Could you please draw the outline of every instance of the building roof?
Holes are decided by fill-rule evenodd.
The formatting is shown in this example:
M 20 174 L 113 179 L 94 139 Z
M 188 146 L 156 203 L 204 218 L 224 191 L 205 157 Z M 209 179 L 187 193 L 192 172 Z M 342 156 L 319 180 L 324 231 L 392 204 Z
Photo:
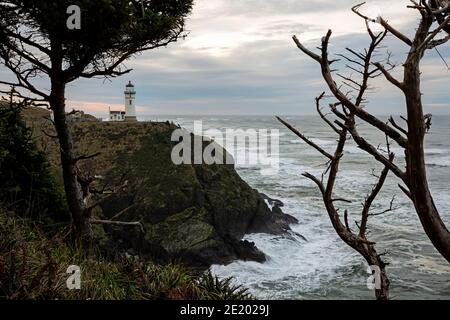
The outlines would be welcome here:
M 124 114 L 127 112 L 123 111 L 114 111 L 110 110 L 110 114 Z
M 134 86 L 131 82 L 130 80 L 126 87 L 134 87 Z

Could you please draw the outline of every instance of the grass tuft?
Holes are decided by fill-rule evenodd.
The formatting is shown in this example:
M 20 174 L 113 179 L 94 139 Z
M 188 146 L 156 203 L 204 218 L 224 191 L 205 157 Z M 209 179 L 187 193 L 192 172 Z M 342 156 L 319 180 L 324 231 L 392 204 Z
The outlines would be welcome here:
M 160 265 L 138 261 L 133 257 L 121 257 L 113 261 L 107 260 L 97 253 L 93 253 L 88 255 L 66 244 L 58 234 L 50 239 L 32 223 L 11 213 L 7 214 L 0 206 L 0 299 L 51 300 L 154 300 L 158 299 L 177 300 L 243 300 L 252 298 L 246 289 L 232 284 L 232 279 L 225 279 L 221 280 L 209 273 L 198 276 L 191 274 L 180 264 Z M 66 281 L 70 275 L 65 272 L 70 265 L 78 265 L 81 269 L 81 290 L 67 290 Z

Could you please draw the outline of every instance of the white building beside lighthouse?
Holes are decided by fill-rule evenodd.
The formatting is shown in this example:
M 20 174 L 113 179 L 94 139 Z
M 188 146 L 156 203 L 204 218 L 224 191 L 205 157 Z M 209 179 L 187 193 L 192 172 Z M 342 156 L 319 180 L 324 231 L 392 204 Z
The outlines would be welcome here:
M 109 110 L 109 121 L 118 122 L 126 121 L 129 122 L 137 122 L 136 112 L 136 108 L 135 103 L 136 92 L 133 85 L 130 80 L 126 87 L 124 92 L 125 98 L 125 111 L 117 111 Z

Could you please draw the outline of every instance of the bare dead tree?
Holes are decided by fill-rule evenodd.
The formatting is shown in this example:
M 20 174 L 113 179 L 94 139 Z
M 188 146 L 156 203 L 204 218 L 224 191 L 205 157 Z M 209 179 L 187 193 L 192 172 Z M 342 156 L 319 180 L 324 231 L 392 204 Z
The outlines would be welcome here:
M 103 182 L 103 178 L 97 175 L 85 166 L 82 170 L 78 169 L 78 181 L 81 187 L 83 196 L 83 200 L 86 205 L 86 210 L 91 218 L 91 224 L 123 226 L 124 227 L 138 227 L 140 232 L 144 233 L 144 227 L 140 221 L 118 221 L 117 219 L 138 205 L 144 203 L 144 199 L 140 197 L 136 193 L 135 203 L 127 207 L 107 220 L 103 219 L 96 219 L 93 214 L 93 211 L 98 207 L 115 197 L 128 191 L 129 181 L 127 172 L 123 173 L 118 181 L 112 185 Z M 136 185 L 135 187 L 139 188 L 139 186 L 142 182 L 138 181 L 134 181 Z M 98 156 L 100 154 L 96 154 L 86 159 L 87 160 L 92 159 Z
M 377 253 L 374 242 L 369 241 L 366 236 L 369 217 L 384 214 L 395 209 L 392 200 L 388 209 L 379 213 L 371 213 L 370 208 L 383 186 L 389 173 L 393 173 L 400 181 L 399 187 L 412 201 L 425 231 L 433 244 L 445 259 L 450 262 L 450 233 L 444 224 L 435 205 L 428 186 L 425 162 L 424 138 L 431 125 L 431 115 L 424 115 L 422 101 L 420 64 L 427 50 L 434 49 L 450 40 L 450 6 L 448 1 L 414 1 L 409 8 L 419 11 L 421 19 L 413 40 L 395 28 L 383 18 L 372 19 L 362 14 L 359 10 L 364 3 L 355 6 L 351 10 L 365 21 L 371 40 L 369 48 L 360 53 L 350 48 L 346 48 L 347 55 L 339 55 L 346 63 L 346 67 L 359 76 L 357 81 L 354 76 L 346 76 L 336 72 L 330 66 L 338 60 L 330 60 L 328 49 L 332 33 L 330 29 L 322 39 L 319 55 L 308 49 L 294 35 L 293 40 L 301 51 L 320 65 L 322 76 L 336 102 L 332 103 L 329 107 L 334 120 L 329 119 L 321 110 L 320 103 L 325 93 L 316 99 L 316 108 L 322 120 L 326 122 L 340 138 L 334 154 L 330 154 L 282 119 L 277 118 L 288 128 L 309 145 L 328 158 L 330 164 L 321 180 L 307 172 L 303 175 L 316 183 L 322 195 L 325 206 L 334 228 L 342 240 L 362 255 L 370 265 L 378 266 L 381 271 L 381 289 L 375 291 L 377 299 L 387 299 L 389 295 L 389 282 L 381 255 Z M 334 205 L 333 191 L 345 145 L 349 138 L 384 167 L 375 185 L 363 204 L 361 219 L 358 225 L 359 232 L 352 232 L 348 220 L 348 210 L 344 211 L 344 218 L 340 217 L 338 208 Z M 392 117 L 386 122 L 368 112 L 364 107 L 370 81 L 378 76 L 382 76 L 401 91 L 405 97 L 407 129 L 402 128 Z M 411 48 L 404 63 L 404 81 L 396 79 L 391 72 L 395 67 L 391 62 L 389 53 L 387 59 L 377 62 L 375 53 L 388 33 Z M 357 121 L 370 125 L 386 137 L 387 150 L 384 152 L 366 140 L 359 132 L 356 125 Z M 390 143 L 394 143 L 405 150 L 406 168 L 402 168 L 395 161 L 395 156 L 390 150 Z M 386 29 L 382 33 L 374 34 L 370 27 L 370 23 L 379 23 Z M 323 177 L 328 173 L 328 181 L 324 184 Z M 350 88 L 347 93 L 343 88 Z

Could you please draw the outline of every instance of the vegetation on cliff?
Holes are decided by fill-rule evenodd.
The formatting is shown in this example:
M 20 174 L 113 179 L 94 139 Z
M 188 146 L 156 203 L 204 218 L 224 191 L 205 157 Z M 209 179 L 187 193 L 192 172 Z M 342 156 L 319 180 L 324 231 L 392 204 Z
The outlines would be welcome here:
M 231 165 L 174 165 L 171 159 L 171 151 L 176 142 L 171 141 L 172 132 L 178 127 L 169 123 L 76 123 L 72 128 L 77 148 L 76 152 L 80 154 L 93 154 L 100 151 L 101 154 L 80 164 L 80 171 L 90 177 L 97 177 L 94 184 L 96 189 L 122 187 L 120 191 L 109 195 L 105 198 L 92 195 L 91 201 L 98 204 L 93 213 L 94 219 L 139 222 L 136 226 L 106 225 L 102 228 L 97 228 L 96 234 L 103 233 L 103 242 L 106 249 L 113 252 L 117 250 L 126 251 L 133 255 L 142 255 L 165 261 L 180 259 L 191 266 L 204 268 L 216 263 L 228 263 L 238 259 L 264 261 L 266 257 L 253 244 L 241 239 L 247 234 L 258 232 L 281 234 L 289 230 L 289 223 L 295 222 L 294 218 L 277 211 L 271 211 L 260 194 L 243 181 Z M 34 131 L 41 148 L 47 150 L 54 168 L 60 168 L 57 144 L 39 131 Z
M 231 279 L 218 279 L 208 272 L 200 275 L 194 275 L 181 265 L 177 264 L 158 265 L 148 261 L 139 261 L 130 256 L 118 255 L 114 259 L 106 258 L 97 252 L 87 254 L 68 245 L 61 233 L 50 238 L 36 226 L 35 221 L 18 217 L 14 212 L 7 212 L 0 206 L 0 299 L 54 299 L 101 300 L 130 299 L 134 300 L 147 299 L 195 299 L 206 300 L 210 299 L 237 300 L 252 298 L 245 289 L 232 284 Z M 68 290 L 66 283 L 69 276 L 66 272 L 69 265 L 76 265 L 81 268 L 82 280 L 81 290 Z
M 113 255 L 104 255 L 97 244 L 88 253 L 67 242 L 68 225 L 67 212 L 61 200 L 61 191 L 54 180 L 45 154 L 38 149 L 31 138 L 31 133 L 22 120 L 18 109 L 4 107 L 0 109 L 0 136 L 2 140 L 0 152 L 0 173 L 2 180 L 0 196 L 0 299 L 247 299 L 251 297 L 246 290 L 231 283 L 231 279 L 219 280 L 208 272 L 194 274 L 179 264 L 156 264 L 150 260 L 132 256 L 124 252 L 117 252 Z M 82 273 L 82 283 L 81 290 L 67 290 L 66 282 L 69 276 L 66 272 L 70 265 L 80 266 Z M 56 225 L 57 220 L 66 221 L 66 229 L 64 223 Z
M 44 152 L 38 149 L 32 139 L 32 135 L 22 118 L 19 110 L 4 104 L 0 109 L 0 201 L 8 203 L 10 207 L 14 207 L 23 216 L 34 219 L 36 221 L 43 221 L 50 218 L 54 221 L 63 221 L 68 219 L 68 215 L 63 196 L 59 191 L 54 179 L 50 173 L 51 169 Z

